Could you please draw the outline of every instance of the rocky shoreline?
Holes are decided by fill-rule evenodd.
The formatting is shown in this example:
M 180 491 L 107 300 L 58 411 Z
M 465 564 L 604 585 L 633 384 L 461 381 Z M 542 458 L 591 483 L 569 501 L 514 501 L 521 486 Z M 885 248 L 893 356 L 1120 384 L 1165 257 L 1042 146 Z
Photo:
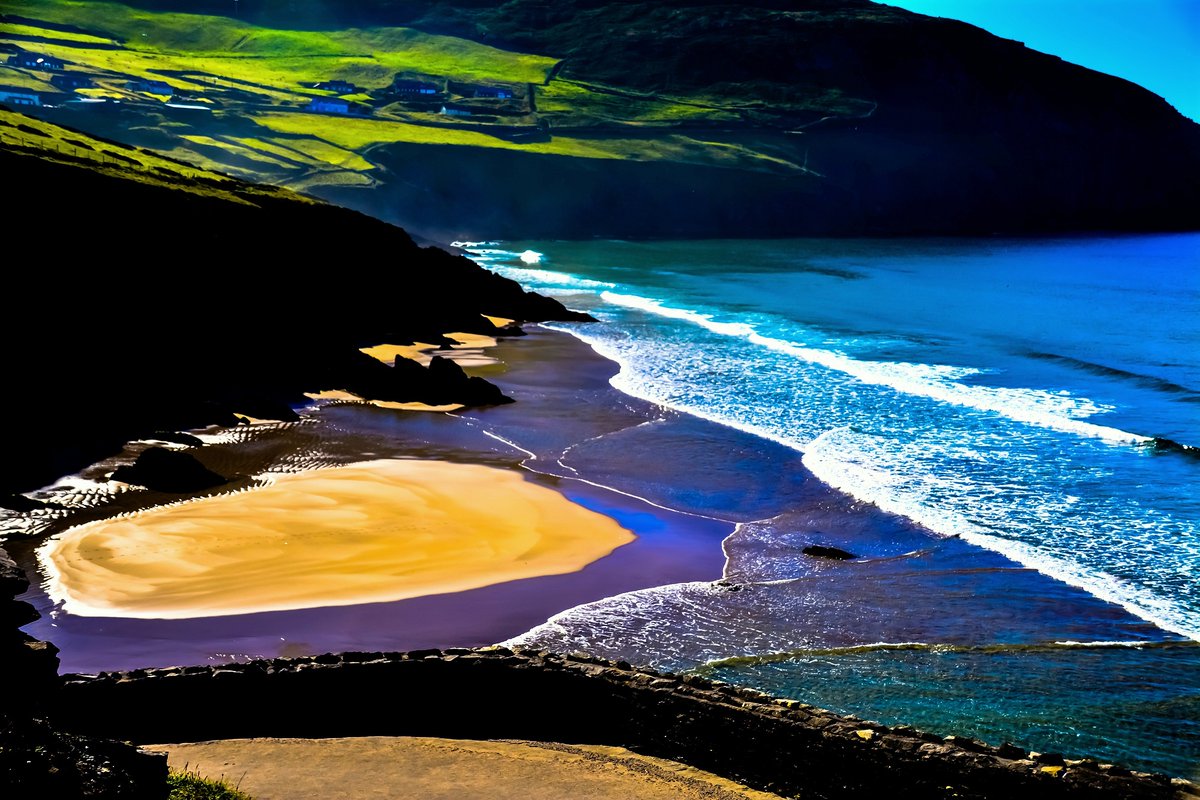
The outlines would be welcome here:
M 1010 745 L 995 748 L 969 738 L 936 736 L 905 727 L 888 727 L 698 677 L 666 674 L 583 655 L 494 647 L 387 653 L 346 653 L 205 667 L 172 668 L 66 676 L 52 715 L 66 730 L 120 737 L 141 743 L 251 737 L 432 736 L 480 739 L 522 739 L 622 746 L 649 755 L 673 759 L 770 792 L 814 798 L 866 797 L 880 792 L 895 798 L 1137 798 L 1200 797 L 1194 784 L 1087 760 L 1064 760 L 1060 755 L 1031 753 Z

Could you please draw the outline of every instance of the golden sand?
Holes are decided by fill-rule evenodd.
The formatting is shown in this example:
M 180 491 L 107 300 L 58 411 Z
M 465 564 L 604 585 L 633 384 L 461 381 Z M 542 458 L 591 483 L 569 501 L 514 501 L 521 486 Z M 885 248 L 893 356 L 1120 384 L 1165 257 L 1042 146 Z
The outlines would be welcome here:
M 398 356 L 413 360 L 427 366 L 431 359 L 430 353 L 438 349 L 437 345 L 421 342 L 417 342 L 411 345 L 402 345 L 382 344 L 361 349 L 362 352 L 390 366 Z
M 494 337 L 484 335 L 461 332 L 452 332 L 444 335 L 457 342 L 449 348 L 443 348 L 437 345 L 419 342 L 408 345 L 381 344 L 359 350 L 390 366 L 398 355 L 428 366 L 434 354 L 451 359 L 464 368 L 471 367 L 487 366 L 499 363 L 497 359 L 487 356 L 483 352 L 484 348 L 495 347 L 498 343 Z
M 238 493 L 215 496 L 79 526 L 49 540 L 38 549 L 52 600 L 63 602 L 66 612 L 83 616 L 174 619 L 386 601 L 466 590 L 513 580 L 578 571 L 635 538 L 612 519 L 575 504 L 553 490 L 525 481 L 518 472 L 490 467 L 422 460 L 384 460 L 281 476 L 268 486 Z
M 782 800 L 778 795 L 755 790 L 725 778 L 674 761 L 642 755 L 619 747 L 515 741 L 456 740 L 421 737 L 374 737 L 333 739 L 237 739 L 193 743 L 148 745 L 145 750 L 168 753 L 168 766 L 178 770 L 189 769 L 207 777 L 236 780 L 240 789 L 258 800 L 320 800 L 337 797 L 443 800 L 447 798 L 487 798 L 491 800 L 560 800 L 567 797 L 600 800 Z
M 502 328 L 515 322 L 515 319 L 486 315 L 482 315 L 498 328 Z
M 443 412 L 455 411 L 465 407 L 461 404 L 452 404 L 434 405 L 417 402 L 405 402 L 374 400 L 367 400 L 351 393 L 339 390 L 326 390 L 321 392 L 305 393 L 306 397 L 315 400 L 326 400 L 361 403 L 374 405 L 378 407 L 406 411 Z

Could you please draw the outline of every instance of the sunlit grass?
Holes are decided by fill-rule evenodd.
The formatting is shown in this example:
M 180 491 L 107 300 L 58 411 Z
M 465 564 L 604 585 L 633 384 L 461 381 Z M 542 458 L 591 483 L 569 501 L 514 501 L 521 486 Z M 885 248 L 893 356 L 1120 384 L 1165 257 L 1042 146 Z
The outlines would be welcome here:
M 351 79 L 356 67 L 374 65 L 371 77 L 385 85 L 395 72 L 410 70 L 469 80 L 480 79 L 514 82 L 543 82 L 556 59 L 507 51 L 463 39 L 402 28 L 353 29 L 342 31 L 299 31 L 264 28 L 225 17 L 139 10 L 113 3 L 79 2 L 72 0 L 11 0 L 5 8 L 12 13 L 57 23 L 71 24 L 124 42 L 126 49 L 143 53 L 188 58 L 262 61 L 260 65 L 246 65 L 236 77 L 258 76 L 285 86 L 308 80 Z M 345 75 L 338 71 L 344 65 L 350 68 Z M 43 34 L 54 38 L 53 30 Z M 302 64 L 311 59 L 318 63 Z
M 68 34 L 30 22 L 0 25 L 0 37 L 44 35 L 45 41 L 27 46 L 66 60 L 70 69 L 96 73 L 100 86 L 79 93 L 121 99 L 147 114 L 145 123 L 130 129 L 162 151 L 203 168 L 259 181 L 299 187 L 369 184 L 375 180 L 372 147 L 393 144 L 442 145 L 602 160 L 662 161 L 772 171 L 799 169 L 775 151 L 747 136 L 696 133 L 711 122 L 738 123 L 743 110 L 705 98 L 648 95 L 571 81 L 543 83 L 556 62 L 550 58 L 501 50 L 468 40 L 394 27 L 315 31 L 269 29 L 226 17 L 150 11 L 113 3 L 72 0 L 9 0 L 4 10 L 49 24 L 73 26 L 84 32 Z M 314 96 L 330 94 L 313 88 L 319 82 L 341 78 L 364 89 L 350 98 L 374 105 L 378 96 L 366 93 L 386 87 L 397 73 L 431 79 L 531 85 L 537 112 L 504 118 L 492 126 L 478 117 L 454 120 L 397 102 L 377 107 L 373 118 L 358 118 L 299 111 Z M 131 93 L 124 84 L 129 77 L 167 81 L 194 101 L 211 102 L 214 113 L 204 119 L 164 120 L 147 96 Z M 0 84 L 10 72 L 15 86 L 48 92 L 47 78 L 0 67 Z M 551 136 L 511 140 L 522 126 L 532 134 L 539 119 L 549 123 Z
M 31 36 L 48 37 L 68 41 L 95 44 L 111 44 L 113 39 L 87 34 L 54 30 L 48 30 L 44 28 L 24 24 L 0 22 L 0 35 L 9 34 L 23 36 Z
M 172 770 L 169 774 L 167 781 L 170 793 L 167 800 L 252 800 L 249 796 L 222 780 L 215 780 L 202 777 L 197 772 Z
M 49 84 L 49 75 L 31 74 L 21 70 L 0 65 L 0 85 L 8 87 L 27 89 L 40 92 L 47 91 L 58 91 Z
M 342 148 L 360 151 L 373 145 L 391 143 L 430 144 L 472 147 L 484 147 L 581 158 L 650 161 L 670 161 L 717 166 L 769 169 L 791 169 L 795 166 L 783 159 L 756 152 L 741 144 L 713 141 L 703 141 L 683 135 L 577 137 L 557 136 L 550 141 L 515 143 L 479 132 L 387 121 L 297 113 L 265 113 L 253 118 L 260 126 L 279 133 L 315 135 Z
M 694 121 L 730 121 L 738 118 L 734 111 L 665 97 L 641 97 L 630 94 L 611 94 L 569 81 L 558 80 L 538 89 L 538 110 L 543 113 L 582 116 L 589 115 L 601 120 L 667 124 Z

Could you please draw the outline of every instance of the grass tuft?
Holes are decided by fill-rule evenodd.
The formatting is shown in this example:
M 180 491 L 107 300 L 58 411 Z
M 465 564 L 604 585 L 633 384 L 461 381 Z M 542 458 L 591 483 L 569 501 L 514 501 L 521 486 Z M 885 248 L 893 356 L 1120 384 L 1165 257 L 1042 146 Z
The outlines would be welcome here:
M 169 800 L 252 800 L 249 796 L 222 780 L 214 780 L 202 777 L 197 772 L 186 771 L 171 771 L 168 776 Z

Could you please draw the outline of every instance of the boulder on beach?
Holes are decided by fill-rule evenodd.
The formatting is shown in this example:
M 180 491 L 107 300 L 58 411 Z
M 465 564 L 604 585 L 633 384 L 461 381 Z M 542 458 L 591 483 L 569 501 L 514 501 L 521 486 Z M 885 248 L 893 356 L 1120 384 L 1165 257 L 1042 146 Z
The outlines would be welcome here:
M 114 480 L 138 485 L 152 490 L 173 493 L 189 493 L 217 487 L 227 483 L 228 479 L 206 468 L 193 456 L 187 453 L 154 447 L 143 451 L 134 464 L 120 467 L 111 475 Z
M 856 555 L 842 549 L 834 547 L 818 545 L 811 545 L 803 548 L 802 553 L 812 557 L 834 560 L 850 560 L 858 558 Z

